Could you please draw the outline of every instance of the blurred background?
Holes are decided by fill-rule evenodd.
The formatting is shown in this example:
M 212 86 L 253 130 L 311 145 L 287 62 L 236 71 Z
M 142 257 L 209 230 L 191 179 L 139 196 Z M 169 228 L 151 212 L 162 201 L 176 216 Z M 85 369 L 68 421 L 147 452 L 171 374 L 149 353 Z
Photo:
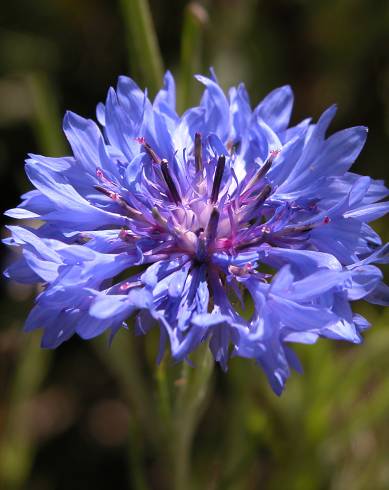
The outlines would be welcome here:
M 304 377 L 294 374 L 280 400 L 271 392 L 260 370 L 246 361 L 232 360 L 227 376 L 216 369 L 212 377 L 212 387 L 199 415 L 192 453 L 193 477 L 197 488 L 230 490 L 382 490 L 389 488 L 389 312 L 369 305 L 355 305 L 375 326 L 366 332 L 364 345 L 356 346 L 324 341 L 297 349 L 305 369 Z M 144 489 L 169 489 L 169 467 L 160 459 L 152 441 L 153 417 L 149 412 L 159 395 L 155 378 L 170 377 L 179 386 L 178 368 L 171 366 L 169 359 L 155 372 L 156 337 L 134 338 L 123 331 L 110 351 L 100 344 L 73 339 L 53 352 L 39 350 L 39 336 L 25 335 L 20 331 L 36 292 L 31 288 L 1 281 L 0 316 L 0 486 L 1 490 Z M 150 4 L 164 63 L 186 87 L 179 90 L 180 107 L 197 100 L 201 91 L 195 82 L 187 82 L 190 69 L 205 72 L 213 65 L 223 88 L 245 81 L 253 107 L 269 90 L 289 82 L 295 91 L 294 123 L 311 115 L 316 119 L 326 107 L 336 101 L 340 109 L 331 130 L 362 124 L 370 128 L 367 144 L 354 168 L 357 172 L 384 179 L 389 177 L 389 3 L 384 0 L 214 0 L 194 5 L 182 0 L 151 0 Z M 69 153 L 60 128 L 62 115 L 67 108 L 86 117 L 94 117 L 96 106 L 120 74 L 130 74 L 143 86 L 147 77 L 133 61 L 127 0 L 15 0 L 2 3 L 0 25 L 0 153 L 1 211 L 15 206 L 21 193 L 30 189 L 22 164 L 28 152 L 55 156 Z M 137 372 L 135 392 L 126 383 L 125 372 Z M 388 221 L 375 224 L 385 240 L 389 238 Z M 1 252 L 2 270 L 10 258 L 4 247 Z M 195 44 L 185 42 L 193 33 Z M 11 221 L 2 216 L 2 227 Z

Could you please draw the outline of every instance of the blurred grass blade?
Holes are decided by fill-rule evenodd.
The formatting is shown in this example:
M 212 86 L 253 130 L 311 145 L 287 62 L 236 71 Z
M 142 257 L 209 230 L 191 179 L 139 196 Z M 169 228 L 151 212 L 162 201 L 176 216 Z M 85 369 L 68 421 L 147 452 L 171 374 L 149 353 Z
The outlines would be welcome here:
M 54 90 L 48 78 L 42 73 L 29 73 L 26 78 L 27 88 L 32 104 L 32 123 L 38 146 L 43 153 L 52 156 L 61 156 L 66 154 L 66 146 L 61 125 L 61 118 Z
M 199 3 L 193 2 L 186 7 L 181 42 L 180 67 L 180 87 L 179 110 L 184 112 L 192 103 L 195 92 L 195 81 L 192 75 L 201 69 L 201 54 L 204 29 L 208 22 L 208 15 L 205 9 Z
M 123 329 L 117 333 L 115 338 L 110 347 L 105 337 L 101 336 L 95 339 L 94 344 L 97 353 L 118 381 L 124 397 L 133 410 L 137 420 L 142 427 L 145 435 L 149 440 L 151 444 L 157 447 L 159 442 L 160 432 L 154 409 L 154 401 L 150 393 L 150 388 L 140 366 L 139 357 L 134 346 L 136 339 L 132 332 L 128 332 Z
M 0 487 L 12 490 L 17 490 L 25 487 L 25 482 L 28 477 L 34 454 L 34 443 L 27 428 L 28 423 L 21 412 L 21 407 L 27 405 L 38 391 L 51 363 L 52 351 L 40 349 L 37 339 L 40 334 L 21 334 L 23 344 L 20 350 L 15 374 L 13 380 L 7 414 L 7 430 L 1 439 L 0 454 L 0 481 L 5 485 Z M 54 156 L 66 153 L 64 139 L 62 135 L 58 106 L 54 91 L 48 79 L 43 74 L 31 73 L 26 76 L 26 88 L 32 105 L 31 122 L 38 148 L 42 153 Z
M 120 0 L 122 15 L 125 25 L 126 31 L 128 52 L 131 70 L 135 78 L 147 87 L 151 95 L 155 95 L 162 85 L 163 71 L 163 64 L 153 23 L 149 7 L 147 0 Z
M 168 377 L 167 368 L 166 356 L 160 363 L 157 367 L 155 371 L 155 376 L 157 385 L 158 401 L 158 405 L 161 419 L 166 429 L 170 429 L 169 425 L 171 420 L 171 403 L 169 389 L 169 381 Z
M 214 362 L 207 341 L 197 349 L 193 356 L 194 368 L 185 363 L 183 364 L 182 377 L 176 382 L 177 392 L 175 411 L 173 418 L 174 426 L 172 444 L 172 466 L 174 469 L 174 476 L 173 486 L 174 490 L 191 490 L 193 487 L 193 480 L 194 474 L 190 469 L 191 449 L 195 430 L 203 413 L 210 390 L 210 382 L 214 366 Z
M 28 407 L 46 375 L 51 360 L 51 351 L 39 349 L 38 334 L 29 333 L 23 337 L 23 345 L 19 353 L 16 363 L 16 367 L 4 426 L 5 430 L 2 435 L 0 449 L 0 488 L 7 490 L 18 490 L 23 488 L 30 472 L 34 453 L 34 446 L 30 432 L 33 421 L 28 419 Z

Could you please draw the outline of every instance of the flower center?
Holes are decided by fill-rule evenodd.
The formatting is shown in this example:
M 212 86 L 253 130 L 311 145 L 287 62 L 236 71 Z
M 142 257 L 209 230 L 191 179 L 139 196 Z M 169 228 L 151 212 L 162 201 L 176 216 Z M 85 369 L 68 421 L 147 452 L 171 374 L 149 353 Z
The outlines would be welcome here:
M 246 235 L 250 228 L 264 217 L 262 211 L 267 199 L 271 194 L 272 188 L 265 180 L 266 173 L 270 169 L 277 152 L 273 152 L 262 167 L 240 185 L 235 181 L 230 167 L 226 168 L 226 158 L 224 154 L 204 160 L 201 134 L 195 133 L 193 155 L 187 164 L 193 167 L 195 174 L 193 184 L 184 190 L 173 176 L 167 159 L 160 159 L 157 154 L 143 139 L 139 140 L 153 163 L 155 172 L 161 176 L 167 201 L 152 208 L 152 214 L 157 223 L 158 231 L 163 235 L 169 235 L 174 242 L 171 253 L 179 251 L 191 255 L 196 261 L 205 262 L 212 253 L 220 251 L 235 253 L 237 249 L 245 247 Z M 250 241 L 257 235 L 251 230 Z
M 113 201 L 123 215 L 128 217 L 129 224 L 120 231 L 120 238 L 135 245 L 137 240 L 149 240 L 150 245 L 145 254 L 156 258 L 162 255 L 187 255 L 197 262 L 207 262 L 213 253 L 224 252 L 234 255 L 239 252 L 264 243 L 268 243 L 275 246 L 293 241 L 296 235 L 310 230 L 317 225 L 310 224 L 296 225 L 293 217 L 297 211 L 289 206 L 280 207 L 277 200 L 272 200 L 273 187 L 266 177 L 279 151 L 271 151 L 265 162 L 247 175 L 239 182 L 233 171 L 233 153 L 216 155 L 204 150 L 201 134 L 195 133 L 193 150 L 186 159 L 185 175 L 180 175 L 175 163 L 159 157 L 156 151 L 142 138 L 137 139 L 150 161 L 144 163 L 143 169 L 146 183 L 142 189 L 142 193 L 147 195 L 146 202 L 141 203 L 137 200 L 137 196 L 106 178 L 100 170 L 96 173 L 101 183 L 94 188 Z M 323 222 L 328 223 L 327 216 Z

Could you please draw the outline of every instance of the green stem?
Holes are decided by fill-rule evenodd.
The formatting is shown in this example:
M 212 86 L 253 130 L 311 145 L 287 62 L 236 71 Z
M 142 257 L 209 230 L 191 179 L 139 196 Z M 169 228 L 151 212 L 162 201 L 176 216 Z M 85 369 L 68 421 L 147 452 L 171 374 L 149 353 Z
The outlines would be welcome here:
M 130 414 L 128 432 L 128 472 L 129 488 L 136 490 L 148 490 L 148 487 L 144 473 L 144 452 L 145 454 L 142 429 L 139 426 L 135 417 Z
M 102 336 L 95 339 L 94 343 L 98 353 L 118 381 L 121 388 L 122 393 L 129 405 L 133 407 L 136 419 L 140 422 L 146 436 L 153 446 L 157 449 L 160 436 L 160 429 L 153 409 L 154 405 L 152 397 L 150 395 L 151 390 L 145 378 L 139 365 L 139 358 L 134 347 L 134 340 L 133 333 L 122 330 L 117 333 L 111 347 L 108 346 L 106 338 Z
M 125 24 L 129 59 L 131 70 L 136 78 L 140 80 L 148 89 L 153 96 L 161 87 L 163 75 L 163 64 L 153 23 L 147 0 L 120 0 L 122 15 Z
M 157 366 L 156 373 L 156 378 L 158 394 L 158 404 L 161 420 L 164 426 L 162 429 L 164 431 L 165 435 L 169 429 L 172 414 L 171 411 L 171 402 L 169 388 L 169 381 L 167 371 L 166 359 L 163 359 L 159 366 Z
M 195 367 L 193 368 L 186 364 L 183 365 L 182 377 L 177 382 L 179 391 L 177 395 L 174 417 L 174 432 L 172 453 L 174 473 L 173 478 L 174 478 L 173 485 L 174 490 L 190 490 L 193 486 L 192 476 L 190 467 L 191 453 L 191 449 L 194 432 L 202 414 L 209 389 L 209 383 L 214 363 L 207 342 L 199 347 L 194 356 Z
M 199 3 L 193 2 L 186 7 L 185 11 L 183 28 L 181 42 L 180 67 L 180 88 L 179 107 L 180 111 L 186 110 L 191 104 L 196 94 L 195 82 L 193 75 L 201 68 L 200 64 L 201 56 L 202 44 L 204 29 L 208 22 L 208 15 L 205 9 Z

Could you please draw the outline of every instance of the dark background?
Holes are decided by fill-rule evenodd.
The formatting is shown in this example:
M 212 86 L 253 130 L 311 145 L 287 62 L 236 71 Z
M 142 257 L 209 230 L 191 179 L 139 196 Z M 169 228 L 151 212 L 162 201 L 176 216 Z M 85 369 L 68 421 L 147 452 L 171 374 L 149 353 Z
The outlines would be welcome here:
M 389 489 L 389 344 L 388 313 L 374 307 L 356 305 L 374 323 L 363 346 L 324 343 L 299 349 L 306 372 L 303 377 L 294 376 L 280 400 L 272 394 L 258 368 L 234 359 L 228 375 L 215 371 L 213 390 L 195 440 L 194 463 L 201 488 L 220 489 L 372 490 Z M 148 486 L 159 489 L 165 488 L 165 472 L 143 438 L 116 375 L 92 344 L 73 339 L 52 354 L 38 350 L 39 337 L 20 333 L 24 319 L 31 306 L 34 290 L 2 281 L 0 313 L 0 480 L 11 489 L 68 490 L 87 488 L 135 488 L 133 476 L 138 461 L 146 469 Z M 253 107 L 270 90 L 288 82 L 295 91 L 294 122 L 309 116 L 317 118 L 328 105 L 337 102 L 340 109 L 331 130 L 362 124 L 369 126 L 368 142 L 355 167 L 355 171 L 377 178 L 389 177 L 388 151 L 389 113 L 389 3 L 384 0 L 216 0 L 203 3 L 209 13 L 201 53 L 203 74 L 212 65 L 224 89 L 243 80 L 249 91 Z M 67 108 L 87 117 L 94 117 L 96 106 L 120 74 L 131 74 L 131 58 L 125 44 L 125 27 L 120 2 L 104 0 L 18 0 L 2 3 L 0 25 L 0 154 L 1 210 L 16 206 L 22 193 L 30 188 L 22 166 L 27 153 L 64 154 L 68 150 L 61 136 L 59 119 Z M 185 1 L 153 0 L 150 4 L 166 68 L 179 75 L 180 45 Z M 135 350 L 147 377 L 152 380 L 156 339 L 135 339 Z M 389 235 L 387 220 L 375 227 L 387 239 Z M 8 260 L 8 252 L 2 247 L 2 269 Z M 191 92 L 200 94 L 195 81 Z M 11 221 L 2 216 L 2 226 Z

